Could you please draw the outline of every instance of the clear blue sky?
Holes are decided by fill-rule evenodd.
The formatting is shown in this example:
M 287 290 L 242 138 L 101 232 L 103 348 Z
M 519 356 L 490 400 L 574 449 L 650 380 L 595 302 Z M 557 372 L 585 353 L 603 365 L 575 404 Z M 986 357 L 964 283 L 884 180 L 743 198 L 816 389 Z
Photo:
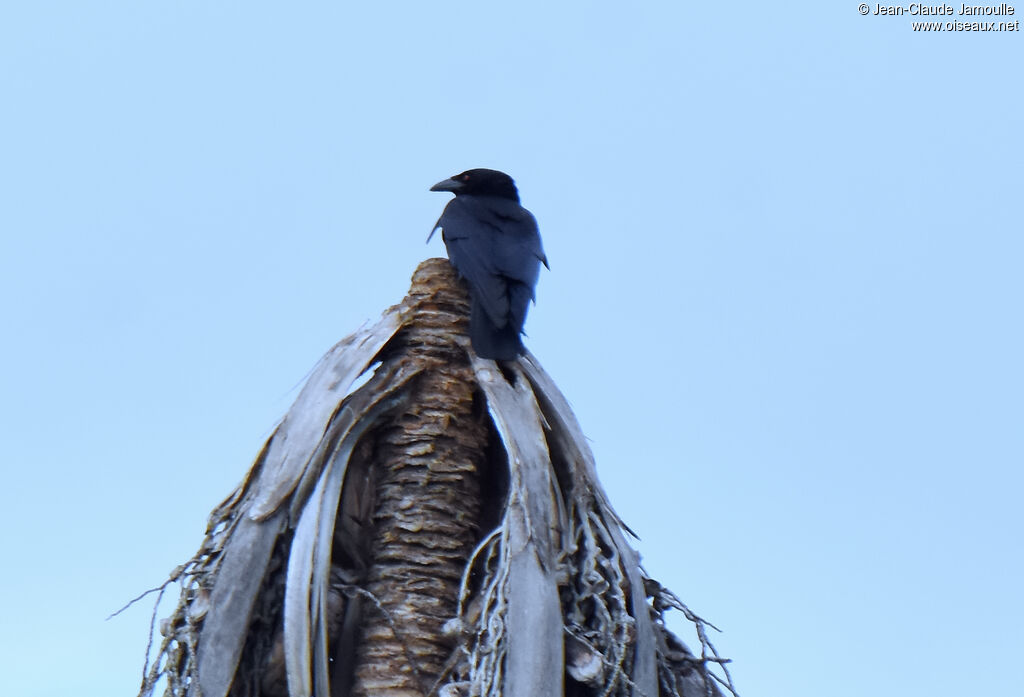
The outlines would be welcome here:
M 401 298 L 417 262 L 444 253 L 440 240 L 423 242 L 448 197 L 427 192 L 434 182 L 472 166 L 512 173 L 540 225 L 549 259 L 527 327 L 530 346 L 569 397 L 598 457 L 599 472 L 621 516 L 640 534 L 646 569 L 726 632 L 716 638 L 745 697 L 1023 694 L 1024 383 L 1021 33 L 913 33 L 910 17 L 861 16 L 853 0 L 828 3 L 682 3 L 10 2 L 0 12 L 0 253 L 0 441 L 4 443 L 0 663 L 5 696 L 134 695 L 147 636 L 149 602 L 105 623 L 104 617 L 190 556 L 201 540 L 207 512 L 237 483 L 313 363 L 330 345 Z

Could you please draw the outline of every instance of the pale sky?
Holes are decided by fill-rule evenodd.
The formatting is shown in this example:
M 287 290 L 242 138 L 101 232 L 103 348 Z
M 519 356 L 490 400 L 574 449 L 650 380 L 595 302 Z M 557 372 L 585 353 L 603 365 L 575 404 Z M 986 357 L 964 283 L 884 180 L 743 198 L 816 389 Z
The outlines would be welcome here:
M 445 253 L 439 238 L 423 243 L 448 198 L 427 188 L 471 166 L 508 171 L 539 222 L 548 259 L 527 324 L 527 343 L 570 400 L 597 456 L 599 474 L 619 514 L 643 539 L 638 543 L 647 571 L 725 632 L 714 637 L 744 697 L 1023 695 L 1024 386 L 1021 32 L 914 32 L 911 17 L 860 15 L 856 3 L 492 3 L 20 2 L 0 8 L 0 317 L 0 433 L 7 504 L 0 511 L 6 604 L 0 646 L 4 694 L 21 697 L 131 697 L 138 688 L 151 608 L 148 600 L 109 622 L 103 618 L 190 557 L 201 541 L 207 513 L 237 483 L 317 358 L 338 340 L 401 299 L 418 261 Z

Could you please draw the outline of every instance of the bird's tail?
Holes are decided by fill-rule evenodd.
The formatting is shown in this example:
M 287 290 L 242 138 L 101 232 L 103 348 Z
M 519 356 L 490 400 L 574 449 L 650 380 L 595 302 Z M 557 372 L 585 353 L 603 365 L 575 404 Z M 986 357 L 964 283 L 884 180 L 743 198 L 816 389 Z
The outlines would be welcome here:
M 483 308 L 476 302 L 472 302 L 470 329 L 470 336 L 473 348 L 479 357 L 497 360 L 515 360 L 524 350 L 521 340 L 520 332 L 509 323 L 502 327 L 497 327 Z

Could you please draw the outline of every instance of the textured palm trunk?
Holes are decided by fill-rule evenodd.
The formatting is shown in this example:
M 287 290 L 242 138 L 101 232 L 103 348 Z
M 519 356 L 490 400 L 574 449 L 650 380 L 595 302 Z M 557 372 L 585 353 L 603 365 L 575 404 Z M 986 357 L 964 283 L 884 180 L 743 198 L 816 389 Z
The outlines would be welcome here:
M 446 263 L 438 259 L 415 275 L 410 293 L 412 318 L 396 339 L 395 351 L 406 354 L 400 359 L 418 362 L 425 368 L 411 393 L 408 409 L 376 433 L 371 466 L 377 470 L 372 479 L 377 481 L 369 568 L 364 587 L 376 601 L 362 603 L 363 620 L 357 647 L 353 694 L 362 697 L 427 695 L 439 678 L 453 647 L 442 635 L 442 625 L 455 615 L 460 577 L 479 533 L 480 493 L 479 475 L 487 438 L 486 425 L 475 400 L 473 374 L 465 353 L 451 335 L 466 335 L 467 297 Z

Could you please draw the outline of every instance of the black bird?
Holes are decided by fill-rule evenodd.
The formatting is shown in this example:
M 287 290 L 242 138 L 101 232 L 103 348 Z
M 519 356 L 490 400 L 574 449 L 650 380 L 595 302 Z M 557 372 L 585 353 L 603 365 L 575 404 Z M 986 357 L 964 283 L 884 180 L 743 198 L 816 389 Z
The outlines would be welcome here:
M 448 204 L 428 237 L 428 241 L 440 227 L 449 259 L 459 274 L 468 282 L 471 302 L 470 333 L 473 348 L 480 357 L 498 360 L 515 360 L 524 350 L 520 336 L 539 275 L 541 262 L 549 269 L 534 216 L 520 205 L 518 192 L 512 178 L 503 172 L 489 169 L 471 169 L 434 185 L 430 190 L 452 192 L 456 196 Z

